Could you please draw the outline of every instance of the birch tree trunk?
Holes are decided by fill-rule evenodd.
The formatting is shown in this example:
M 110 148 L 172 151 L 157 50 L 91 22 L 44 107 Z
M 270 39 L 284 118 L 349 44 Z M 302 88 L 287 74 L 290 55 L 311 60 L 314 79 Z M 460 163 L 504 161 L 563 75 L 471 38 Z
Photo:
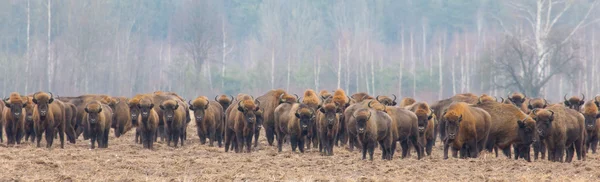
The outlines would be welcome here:
M 290 82 L 291 66 L 291 58 L 292 57 L 288 56 L 287 67 L 287 73 L 286 86 L 286 90 L 287 90 L 291 89 L 289 88 L 290 86 Z
M 48 22 L 47 33 L 47 79 L 48 86 L 47 88 L 50 92 L 52 89 L 52 77 L 54 70 L 53 71 L 54 65 L 54 64 L 52 60 L 51 59 L 51 24 L 52 26 L 51 19 L 52 15 L 51 10 L 51 4 L 52 4 L 51 0 L 48 0 L 47 9 L 47 15 L 48 19 L 47 24 Z
M 597 69 L 596 52 L 597 51 L 595 47 L 596 40 L 595 37 L 595 28 L 590 32 L 592 33 L 591 42 L 591 61 L 592 65 L 591 78 L 592 82 L 591 85 L 591 91 L 590 89 L 591 94 L 595 94 L 597 91 L 597 86 L 595 85 L 598 85 L 597 79 L 595 73 L 597 70 Z
M 410 36 L 410 51 L 412 67 L 411 69 L 411 73 L 413 77 L 412 92 L 412 96 L 413 98 L 416 97 L 416 78 L 417 80 L 416 71 L 416 62 L 414 52 L 414 30 L 411 29 Z
M 30 13 L 31 15 L 30 6 L 30 0 L 27 0 L 27 4 L 26 11 L 27 15 L 26 38 L 26 54 L 25 69 L 26 73 L 25 80 L 25 93 L 29 93 L 28 87 L 31 76 L 30 71 L 30 63 L 31 59 L 30 46 L 30 26 L 31 22 Z
M 341 40 L 338 39 L 338 61 L 337 78 L 337 89 L 340 89 L 341 87 L 341 74 L 342 58 L 342 53 Z
M 275 72 L 274 66 L 275 68 L 275 51 L 273 46 L 271 53 L 272 53 L 271 56 L 271 89 L 272 89 L 276 88 L 274 86 L 274 77 L 275 73 L 274 70 Z
M 445 34 L 441 36 L 438 44 L 439 45 L 438 50 L 438 61 L 439 87 L 438 100 L 442 100 L 443 98 L 443 89 L 444 91 L 443 77 L 444 73 L 443 72 L 443 52 L 444 40 Z
M 404 68 L 405 56 L 405 43 L 404 30 L 402 30 L 401 33 L 401 55 L 399 63 L 399 67 L 398 90 L 398 96 L 402 98 L 403 96 L 403 89 L 402 85 Z

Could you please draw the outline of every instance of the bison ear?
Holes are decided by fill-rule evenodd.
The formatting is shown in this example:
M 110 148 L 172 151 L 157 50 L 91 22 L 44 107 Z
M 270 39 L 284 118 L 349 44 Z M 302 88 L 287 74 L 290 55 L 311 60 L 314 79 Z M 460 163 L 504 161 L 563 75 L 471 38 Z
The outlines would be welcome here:
M 177 110 L 179 106 L 178 103 L 176 106 L 175 104 L 174 110 Z
M 195 109 L 196 108 L 192 105 L 190 105 L 189 107 L 189 111 L 190 110 L 194 111 Z
M 568 101 L 564 101 L 564 103 L 566 106 L 570 106 L 570 102 Z
M 243 112 L 244 112 L 244 109 L 242 107 L 238 107 L 238 111 Z
M 596 118 L 600 118 L 600 114 L 599 112 L 596 116 Z
M 345 104 L 345 107 L 349 107 L 350 105 L 349 101 L 348 103 Z
M 100 107 L 98 111 L 99 113 L 102 112 L 102 107 Z
M 393 101 L 392 104 L 392 106 L 396 106 L 397 104 L 397 102 Z
M 32 101 L 36 104 L 38 104 L 37 99 L 33 98 Z
M 154 104 L 152 104 L 151 103 L 150 108 L 154 108 Z
M 161 110 L 165 110 L 164 106 L 162 105 L 159 106 Z
M 322 108 L 319 108 L 319 110 L 321 113 L 325 113 L 325 112 L 324 108 L 320 107 Z
M 208 109 L 209 105 L 207 104 L 204 108 L 204 110 Z
M 259 111 L 260 109 L 261 108 L 257 106 L 255 109 L 255 111 Z
M 579 104 L 580 106 L 584 104 L 584 101 L 582 100 L 578 102 L 580 103 Z
M 531 110 L 533 109 L 533 106 L 532 105 L 528 105 L 528 109 Z
M 48 102 L 48 104 L 51 104 L 54 100 L 54 98 L 50 98 Z
M 86 108 L 84 109 L 86 113 L 90 113 L 89 112 L 88 108 Z
M 298 118 L 300 118 L 300 114 L 299 113 L 295 113 L 295 116 Z
M 428 118 L 428 120 L 431 120 L 433 117 L 433 115 L 429 115 Z

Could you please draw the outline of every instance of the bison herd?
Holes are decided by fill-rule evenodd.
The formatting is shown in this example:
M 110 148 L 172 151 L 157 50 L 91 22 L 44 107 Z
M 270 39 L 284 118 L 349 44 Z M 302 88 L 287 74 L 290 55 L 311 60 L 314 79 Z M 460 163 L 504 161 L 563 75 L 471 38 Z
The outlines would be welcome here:
M 392 160 L 399 144 L 404 158 L 414 151 L 419 159 L 430 154 L 438 136 L 443 143 L 443 157 L 447 160 L 449 150 L 454 158 L 477 158 L 483 150 L 495 153 L 497 158 L 499 149 L 506 157 L 531 161 L 529 149 L 533 148 L 534 159 L 547 157 L 549 161 L 570 162 L 576 154 L 578 160 L 584 160 L 588 151 L 596 152 L 600 128 L 599 97 L 586 101 L 584 97 L 564 98 L 564 102 L 553 104 L 542 98 L 527 98 L 524 94 L 514 93 L 500 100 L 495 97 L 484 94 L 480 96 L 469 93 L 461 94 L 430 104 L 403 97 L 398 103 L 396 97 L 379 96 L 373 97 L 364 92 L 348 95 L 341 89 L 331 92 L 324 90 L 318 93 L 309 89 L 299 96 L 277 88 L 257 97 L 241 93 L 236 97 L 224 95 L 215 96 L 214 101 L 203 95 L 188 101 L 175 93 L 158 91 L 152 93 L 138 94 L 130 98 L 105 95 L 83 95 L 75 97 L 60 97 L 48 92 L 39 92 L 29 95 L 12 94 L 1 101 L 0 108 L 0 137 L 5 130 L 8 145 L 20 144 L 24 137 L 40 146 L 41 139 L 45 137 L 46 147 L 51 148 L 55 139 L 60 138 L 61 149 L 65 146 L 65 134 L 68 142 L 73 143 L 82 135 L 85 140 L 90 139 L 90 148 L 108 148 L 110 128 L 114 130 L 116 138 L 135 128 L 135 143 L 142 144 L 143 148 L 151 149 L 158 138 L 169 146 L 183 146 L 186 140 L 188 123 L 195 120 L 198 138 L 201 144 L 224 146 L 224 151 L 248 152 L 257 147 L 260 130 L 264 128 L 269 147 L 275 145 L 280 153 L 288 142 L 294 152 L 298 149 L 302 153 L 307 149 L 318 148 L 321 154 L 327 156 L 334 155 L 334 147 L 347 146 L 351 152 L 356 146 L 362 151 L 362 159 L 373 159 L 374 149 L 379 148 L 382 152 L 382 160 Z

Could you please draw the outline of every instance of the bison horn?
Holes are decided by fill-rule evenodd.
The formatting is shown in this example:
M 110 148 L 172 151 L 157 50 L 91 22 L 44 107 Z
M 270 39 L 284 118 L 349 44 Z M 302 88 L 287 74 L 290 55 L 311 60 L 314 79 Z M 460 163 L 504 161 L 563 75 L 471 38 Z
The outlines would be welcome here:
M 218 95 L 215 96 L 215 101 L 219 102 L 217 98 L 218 98 Z
M 255 104 L 258 106 L 260 106 L 260 102 L 257 98 L 255 101 Z
M 250 96 L 253 101 L 254 99 L 252 95 L 251 94 Z
M 568 101 L 566 97 L 567 95 L 566 93 L 563 98 L 564 98 L 565 101 Z
M 238 103 L 238 107 L 242 107 L 242 105 L 241 105 L 243 100 L 240 100 Z
M 585 101 L 585 96 L 582 92 L 582 97 L 581 101 Z
M 298 102 L 300 101 L 300 99 L 298 95 L 296 94 L 294 94 Z
M 49 92 L 49 93 L 52 99 L 53 97 L 54 99 L 52 92 Z
M 379 101 L 380 101 L 379 98 L 381 96 L 377 95 L 379 96 L 376 96 L 376 100 Z
M 531 102 L 532 99 L 529 99 L 528 102 L 528 106 L 531 107 L 532 107 Z
M 348 96 L 347 95 L 348 101 L 349 102 L 353 101 L 352 100 L 352 98 Z
M 548 110 L 550 113 L 551 111 L 551 116 L 549 117 L 553 118 L 554 112 L 552 110 Z
M 369 112 L 369 117 L 368 115 L 367 121 L 371 119 L 370 118 L 372 114 L 373 113 Z
M 369 108 L 373 108 L 371 106 L 371 103 L 374 101 L 369 101 L 368 106 Z
M 507 96 L 507 98 L 511 98 L 511 96 L 512 92 L 509 92 Z
M 501 103 L 504 103 L 504 98 L 503 97 L 499 97 L 501 98 Z
M 536 108 L 532 110 L 532 114 L 535 116 L 538 109 L 539 108 Z
M 523 99 L 527 98 L 526 94 L 524 92 L 523 95 Z
M 392 94 L 394 97 L 393 101 L 395 102 L 397 98 L 395 94 Z
M 234 97 L 231 95 L 230 94 L 231 100 L 232 103 L 234 101 Z
M 38 92 L 37 92 L 35 93 L 34 93 L 32 97 L 35 99 Z
M 189 107 L 190 106 L 192 106 L 191 100 L 188 100 Z
M 546 99 L 544 99 L 545 105 L 546 107 L 548 104 L 548 103 Z
M 481 104 L 482 103 L 481 98 L 480 96 L 478 99 L 478 104 Z
M 120 98 L 115 99 L 118 101 L 114 104 L 117 105 L 121 102 Z
M 279 97 L 280 100 L 282 100 L 284 95 L 286 94 L 281 94 Z
M 496 96 L 494 96 L 496 102 L 498 102 L 498 100 Z

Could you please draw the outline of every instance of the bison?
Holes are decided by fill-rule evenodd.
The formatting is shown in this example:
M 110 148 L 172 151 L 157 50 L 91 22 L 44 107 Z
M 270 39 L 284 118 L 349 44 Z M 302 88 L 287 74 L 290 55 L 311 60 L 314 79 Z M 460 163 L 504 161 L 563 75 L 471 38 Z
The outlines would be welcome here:
M 334 104 L 332 100 L 329 96 L 322 105 L 322 106 L 317 113 L 317 126 L 318 138 L 320 139 L 319 146 L 319 151 L 322 153 L 320 154 L 329 156 L 333 155 L 333 146 L 336 138 L 339 131 L 340 126 L 339 113 L 340 111 L 335 103 Z
M 328 92 L 330 91 L 325 90 L 321 90 L 319 93 L 319 97 L 323 99 L 324 100 L 328 98 L 333 97 L 332 93 Z
M 523 104 L 526 103 L 528 100 L 525 94 L 520 93 L 518 92 L 514 92 L 516 93 L 509 94 L 507 97 L 507 101 L 508 101 L 513 104 L 517 107 L 521 109 L 524 113 L 528 113 L 529 112 L 527 106 Z
M 416 101 L 416 100 L 412 98 L 406 97 L 408 98 L 403 98 L 400 103 L 399 106 L 400 107 L 404 107 L 412 105 L 417 102 Z
M 48 148 L 52 147 L 54 136 L 57 131 L 60 137 L 61 148 L 64 148 L 64 137 L 66 125 L 65 106 L 61 101 L 54 99 L 52 93 L 49 94 L 44 92 L 38 92 L 33 95 L 33 101 L 36 105 L 33 114 L 34 126 L 36 133 L 37 143 L 37 147 L 40 147 L 40 142 L 42 138 L 42 134 L 45 133 L 46 142 L 46 147 Z M 75 133 L 68 132 L 65 134 L 70 135 Z M 73 138 L 76 136 L 67 136 Z
M 360 93 L 356 93 L 351 96 L 351 99 L 355 102 L 361 102 L 368 99 L 376 99 L 374 98 L 367 93 L 363 92 L 358 92 Z
M 450 98 L 438 101 L 430 105 L 431 109 L 434 111 L 434 115 L 439 116 L 439 124 L 436 124 L 434 132 L 435 132 L 434 136 L 438 138 L 438 132 L 441 139 L 442 140 L 444 140 L 446 136 L 445 133 L 445 122 L 443 117 L 441 117 L 443 112 L 447 109 L 448 106 L 454 102 L 464 102 L 470 104 L 475 104 L 479 101 L 479 97 L 476 95 L 470 93 L 466 93 L 464 94 L 458 94 Z
M 367 152 L 369 153 L 369 159 L 373 161 L 373 154 L 375 148 L 378 142 L 382 151 L 382 159 L 387 160 L 391 160 L 393 156 L 394 136 L 391 129 L 392 125 L 392 119 L 387 113 L 368 108 L 362 108 L 355 111 L 352 115 L 353 119 L 356 121 L 356 125 L 351 129 L 356 131 L 357 140 L 361 143 L 362 147 L 362 159 L 365 160 Z
M 491 127 L 487 142 L 486 143 L 486 148 L 490 153 L 496 147 L 500 148 L 507 157 L 511 159 L 511 146 L 515 143 L 515 156 L 520 156 L 520 149 L 529 148 L 532 143 L 535 139 L 535 121 L 524 113 L 519 109 L 510 104 L 506 104 L 495 102 L 483 102 L 475 105 L 475 107 L 485 110 L 491 117 Z M 528 149 L 523 157 L 530 162 L 529 150 Z
M 312 130 L 316 118 L 316 114 L 314 109 L 308 105 L 300 103 L 293 104 L 282 104 L 278 106 L 275 110 L 275 125 L 278 138 L 277 137 L 278 145 L 277 145 L 279 153 L 282 151 L 283 139 L 286 136 L 290 135 L 290 142 L 292 147 L 292 151 L 295 152 L 297 147 L 301 151 L 299 152 L 304 153 L 304 145 L 308 136 L 312 135 L 313 130 Z
M 214 142 L 217 141 L 218 147 L 222 147 L 222 134 L 224 122 L 224 114 L 222 106 L 223 103 L 217 102 L 210 102 L 205 96 L 201 96 L 189 102 L 190 108 L 194 114 L 197 130 L 198 135 L 200 139 L 200 144 L 205 144 L 207 137 L 210 141 L 208 145 L 212 147 Z
M 351 100 L 342 89 L 338 89 L 334 92 L 332 100 L 337 106 L 340 111 L 340 113 L 344 113 L 345 111 L 350 105 Z M 348 140 L 346 129 L 345 119 L 346 115 L 341 115 L 339 119 L 340 119 L 340 125 L 338 133 L 338 135 L 335 140 L 335 141 L 336 146 L 340 146 L 340 142 L 342 146 L 346 144 Z
M 576 151 L 579 160 L 585 159 L 585 151 L 583 150 L 586 131 L 585 132 L 584 116 L 575 110 L 569 109 L 559 105 L 553 105 L 543 109 L 537 109 L 532 111 L 530 115 L 536 122 L 537 131 L 539 136 L 544 139 L 548 152 L 548 160 L 555 162 L 563 162 L 565 149 L 567 151 L 566 162 L 571 162 L 574 153 L 572 152 Z
M 377 96 L 375 99 L 379 102 L 387 106 L 396 106 L 397 104 L 396 99 L 397 99 L 396 95 L 392 94 L 392 97 L 393 95 L 394 99 L 389 98 L 391 97 L 383 96 Z
M 101 103 L 97 101 L 93 101 L 88 103 L 84 110 L 86 114 L 84 114 L 83 119 L 84 124 L 85 124 L 88 131 L 90 137 L 91 143 L 90 149 L 95 149 L 95 145 L 97 141 L 98 148 L 108 148 L 108 140 L 109 136 L 110 126 L 112 122 L 112 117 L 113 113 L 111 108 L 107 105 Z
M 322 98 L 317 95 L 312 89 L 307 89 L 304 93 L 304 98 L 302 99 L 302 103 L 308 106 L 314 111 L 318 110 L 321 106 L 321 104 Z M 307 137 L 307 141 L 306 145 L 309 150 L 311 146 L 311 142 L 313 144 L 313 148 L 317 148 L 318 144 L 317 127 L 314 123 L 310 129 L 313 130 L 305 137 Z
M 419 141 L 419 128 L 418 119 L 416 115 L 412 112 L 404 108 L 397 107 L 391 106 L 393 107 L 386 107 L 385 112 L 391 117 L 390 132 L 393 138 L 393 142 L 391 154 L 392 158 L 396 147 L 396 141 L 400 142 L 402 149 L 402 158 L 407 157 L 409 149 L 411 143 L 417 152 L 418 159 L 421 159 L 423 150 L 422 142 Z
M 184 146 L 184 127 L 186 127 L 186 109 L 182 105 L 184 104 L 179 100 L 175 100 L 171 99 L 165 101 L 161 103 L 160 108 L 163 112 L 163 121 L 165 122 L 165 126 L 167 137 L 167 146 L 170 146 L 171 142 L 173 142 L 175 147 L 177 147 L 178 141 L 181 140 L 181 146 Z
M 276 134 L 275 135 L 274 112 L 275 108 L 279 105 L 281 100 L 281 96 L 286 93 L 284 90 L 280 89 L 275 89 L 277 90 L 272 90 L 261 96 L 256 99 L 262 104 L 261 107 L 263 110 L 263 119 L 264 117 L 263 127 L 265 130 L 266 137 L 269 145 L 273 146 L 274 139 Z
M 10 94 L 9 98 L 3 99 L 5 108 L 2 115 L 3 117 L 2 119 L 5 123 L 6 129 L 7 141 L 8 145 L 20 144 L 21 140 L 25 133 L 25 126 L 26 112 L 24 108 L 27 107 L 28 97 L 21 97 L 21 95 L 15 92 Z
M 232 98 L 230 98 L 226 95 L 218 95 L 220 96 L 215 96 L 215 101 L 221 105 L 221 108 L 224 110 L 222 111 L 223 113 L 225 109 L 229 107 L 230 104 L 234 101 L 234 97 L 233 96 L 229 96 Z
M 591 149 L 593 154 L 597 153 L 596 152 L 598 141 L 598 135 L 600 131 L 600 115 L 598 107 L 594 102 L 595 101 L 590 101 L 586 102 L 583 109 L 583 113 L 585 120 L 585 128 L 587 133 L 587 137 L 585 145 L 586 147 L 586 153 Z
M 153 149 L 153 144 L 156 138 L 159 122 L 159 117 L 157 113 L 154 109 L 154 104 L 149 97 L 145 96 L 140 99 L 137 107 L 139 110 L 139 115 L 136 120 L 136 124 L 140 135 L 143 146 L 143 148 L 149 149 Z
M 34 98 L 30 97 L 29 96 L 28 101 L 25 107 L 26 116 L 25 119 L 25 141 L 31 141 L 31 143 L 34 143 L 35 141 L 35 133 L 33 117 L 33 112 L 35 105 L 32 100 Z
M 253 135 L 256 128 L 256 111 L 259 111 L 260 107 L 259 106 L 261 102 L 257 100 L 253 100 L 251 96 L 245 94 L 238 97 L 238 100 L 236 104 L 237 108 L 235 109 L 231 109 L 226 118 L 225 139 L 225 151 L 228 152 L 230 144 L 233 142 L 233 147 L 235 148 L 235 152 L 238 153 L 243 150 L 244 145 L 246 145 L 246 152 L 250 153 L 251 149 L 251 144 Z
M 477 158 L 481 150 L 485 147 L 491 128 L 491 117 L 489 113 L 482 109 L 470 105 L 464 102 L 455 102 L 448 106 L 447 111 L 442 116 L 446 123 L 445 128 L 447 135 L 444 142 L 444 159 L 448 159 L 448 151 L 449 147 L 452 147 L 453 157 L 457 158 L 457 152 L 460 151 L 460 157 L 463 158 L 469 157 L 473 158 Z
M 420 144 L 421 144 L 422 150 L 426 152 L 429 157 L 431 154 L 433 145 L 435 141 L 434 128 L 435 130 L 436 117 L 433 111 L 427 103 L 422 102 L 418 102 L 406 107 L 405 108 L 411 111 L 416 115 L 418 123 L 418 128 Z
M 564 98 L 564 105 L 569 108 L 573 109 L 577 111 L 580 111 L 581 106 L 584 104 L 585 100 L 585 96 L 586 95 L 582 94 L 582 98 L 580 98 L 576 96 L 572 96 L 571 98 L 567 99 L 566 97 L 567 95 L 565 94 L 563 98 Z

